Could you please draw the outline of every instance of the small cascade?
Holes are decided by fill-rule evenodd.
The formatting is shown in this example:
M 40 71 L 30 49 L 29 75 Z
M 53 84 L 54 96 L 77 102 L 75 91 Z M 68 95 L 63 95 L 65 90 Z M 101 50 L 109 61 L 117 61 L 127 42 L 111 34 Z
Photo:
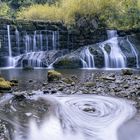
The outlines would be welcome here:
M 8 61 L 8 67 L 12 67 L 14 63 L 13 60 L 14 62 L 12 55 L 12 51 L 11 42 L 10 29 L 10 25 L 7 25 L 7 29 L 8 43 L 8 54 L 9 52 Z
M 126 66 L 126 56 L 125 56 L 120 48 L 118 43 L 117 32 L 113 30 L 112 32 L 112 30 L 108 30 L 107 32 L 109 40 L 106 41 L 102 43 L 101 42 L 99 46 L 103 52 L 104 56 L 105 66 L 105 68 L 125 68 Z
M 36 37 L 36 31 L 34 31 L 33 42 L 33 51 L 37 51 L 36 44 L 37 44 Z
M 25 36 L 25 51 L 26 53 L 30 52 L 31 48 L 30 50 L 31 43 L 31 39 L 29 35 L 27 33 Z
M 52 32 L 53 35 L 52 36 L 53 49 L 54 50 L 58 49 L 57 48 L 57 40 L 59 40 L 59 33 L 56 31 Z
M 40 33 L 39 37 L 40 41 L 40 48 L 42 52 L 43 50 L 43 37 L 41 33 Z
M 115 30 L 107 30 L 107 35 L 109 40 L 110 39 L 116 37 L 118 37 L 117 31 Z
M 47 52 L 49 49 L 49 45 L 48 40 L 49 40 L 47 34 L 46 36 L 46 48 Z
M 88 47 L 83 50 L 82 51 L 80 55 L 81 60 L 83 65 L 83 68 L 95 68 L 94 56 L 92 55 L 89 49 L 89 47 Z
M 16 38 L 16 44 L 18 52 L 18 56 L 20 53 L 20 42 L 19 38 L 20 40 L 19 33 L 19 32 L 16 28 L 15 32 Z
M 19 32 L 17 28 L 16 31 L 15 29 L 14 36 L 11 37 L 10 32 L 10 25 L 7 25 L 7 42 L 8 52 L 8 56 L 7 61 L 8 59 L 7 65 L 8 67 L 12 67 L 19 66 L 19 62 L 21 67 L 22 66 L 24 65 L 20 63 L 26 60 L 29 65 L 35 67 L 41 67 L 43 66 L 42 61 L 42 57 L 44 57 L 44 52 L 46 51 L 55 50 L 59 49 L 59 33 L 58 31 L 44 30 L 37 30 L 33 32 L 31 31 L 23 31 Z M 17 50 L 12 52 L 12 48 L 11 45 L 13 44 L 14 41 L 14 49 Z M 23 61 L 21 61 L 22 59 Z
M 14 64 L 15 67 L 20 66 L 21 67 L 25 66 L 38 67 L 43 67 L 44 66 L 42 61 L 45 57 L 45 52 L 41 51 L 37 52 L 32 52 L 28 53 L 18 56 L 14 57 L 14 61 L 15 59 Z
M 10 25 L 7 25 L 7 29 L 8 37 L 8 47 L 9 53 L 9 57 L 12 57 L 12 52 L 11 43 L 10 30 Z
M 127 36 L 127 41 L 129 44 L 132 52 L 136 59 L 136 67 L 139 68 L 139 58 L 136 50 L 135 49 L 135 48 L 131 42 L 130 42 L 128 37 Z

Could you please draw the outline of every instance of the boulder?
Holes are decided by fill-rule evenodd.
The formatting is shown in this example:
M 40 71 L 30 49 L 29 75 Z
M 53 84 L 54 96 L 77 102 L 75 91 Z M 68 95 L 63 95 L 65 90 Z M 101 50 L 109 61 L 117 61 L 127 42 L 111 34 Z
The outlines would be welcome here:
M 49 82 L 58 81 L 62 79 L 62 74 L 54 70 L 49 70 L 48 72 L 48 76 L 47 74 L 48 80 Z
M 133 75 L 133 71 L 130 69 L 122 69 L 122 74 L 125 75 Z
M 73 69 L 82 68 L 82 63 L 79 57 L 75 55 L 66 55 L 66 56 L 59 58 L 53 65 L 54 68 L 65 69 Z

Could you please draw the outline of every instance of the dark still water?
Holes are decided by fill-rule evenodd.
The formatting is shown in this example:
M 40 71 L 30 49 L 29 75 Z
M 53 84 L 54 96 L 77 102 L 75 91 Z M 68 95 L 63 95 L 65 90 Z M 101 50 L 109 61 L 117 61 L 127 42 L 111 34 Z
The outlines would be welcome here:
M 7 79 L 8 80 L 16 79 L 20 80 L 25 81 L 30 79 L 39 81 L 43 81 L 47 79 L 47 75 L 48 69 L 37 69 L 31 70 L 15 69 L 0 69 L 0 75 Z M 85 79 L 92 74 L 111 73 L 120 74 L 121 72 L 121 70 L 119 69 L 106 70 L 102 69 L 98 70 L 100 69 L 95 70 L 97 69 L 58 69 L 57 71 L 62 73 L 64 76 L 65 77 L 75 75 L 82 80 L 83 79 Z M 138 70 L 134 70 L 135 73 L 140 73 L 140 71 Z

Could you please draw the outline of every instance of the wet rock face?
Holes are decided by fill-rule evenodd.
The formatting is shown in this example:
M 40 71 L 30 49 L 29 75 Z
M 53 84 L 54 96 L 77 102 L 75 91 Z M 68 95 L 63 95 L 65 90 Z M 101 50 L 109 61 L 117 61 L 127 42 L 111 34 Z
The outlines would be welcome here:
M 140 64 L 140 50 L 138 50 L 136 45 L 130 40 L 128 40 L 128 37 L 118 37 L 115 43 L 108 40 L 107 41 L 92 45 L 85 46 L 80 48 L 75 51 L 64 56 L 59 58 L 54 64 L 54 67 L 57 68 L 82 68 L 84 64 L 83 65 L 83 61 L 87 63 L 87 64 L 89 68 L 89 64 L 93 63 L 92 57 L 94 58 L 95 68 L 104 68 L 105 66 L 105 59 L 107 60 L 110 65 L 116 63 L 115 61 L 117 57 L 114 58 L 110 53 L 114 54 L 115 56 L 115 47 L 118 47 L 122 56 L 122 58 L 124 61 L 126 67 L 131 68 L 138 68 Z M 117 63 L 120 63 L 119 57 L 117 60 Z M 102 44 L 104 47 L 104 49 L 102 49 Z M 115 67 L 119 67 L 117 66 L 115 65 Z M 107 57 L 108 54 L 108 59 Z M 108 66 L 111 67 L 113 66 Z M 118 39 L 118 43 L 117 41 Z M 88 52 L 87 50 L 88 48 Z M 121 61 L 122 63 L 122 60 Z
M 92 45 L 89 47 L 91 54 L 93 54 L 94 55 L 95 65 L 97 68 L 101 68 L 104 67 L 104 56 L 102 51 L 99 47 L 98 44 L 96 45 Z
M 55 62 L 53 66 L 55 67 L 53 68 L 67 69 L 73 69 L 82 68 L 82 63 L 79 57 L 75 55 L 70 56 L 72 55 L 67 55 L 59 59 Z

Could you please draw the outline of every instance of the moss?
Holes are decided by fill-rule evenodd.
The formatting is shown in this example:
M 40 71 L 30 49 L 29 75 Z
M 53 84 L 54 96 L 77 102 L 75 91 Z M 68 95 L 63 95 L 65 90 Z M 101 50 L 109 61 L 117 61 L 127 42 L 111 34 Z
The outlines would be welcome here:
M 10 90 L 11 89 L 12 83 L 8 81 L 7 82 L 4 78 L 0 77 L 0 90 Z
M 49 70 L 48 73 L 48 81 L 58 81 L 62 78 L 62 74 L 54 70 Z

